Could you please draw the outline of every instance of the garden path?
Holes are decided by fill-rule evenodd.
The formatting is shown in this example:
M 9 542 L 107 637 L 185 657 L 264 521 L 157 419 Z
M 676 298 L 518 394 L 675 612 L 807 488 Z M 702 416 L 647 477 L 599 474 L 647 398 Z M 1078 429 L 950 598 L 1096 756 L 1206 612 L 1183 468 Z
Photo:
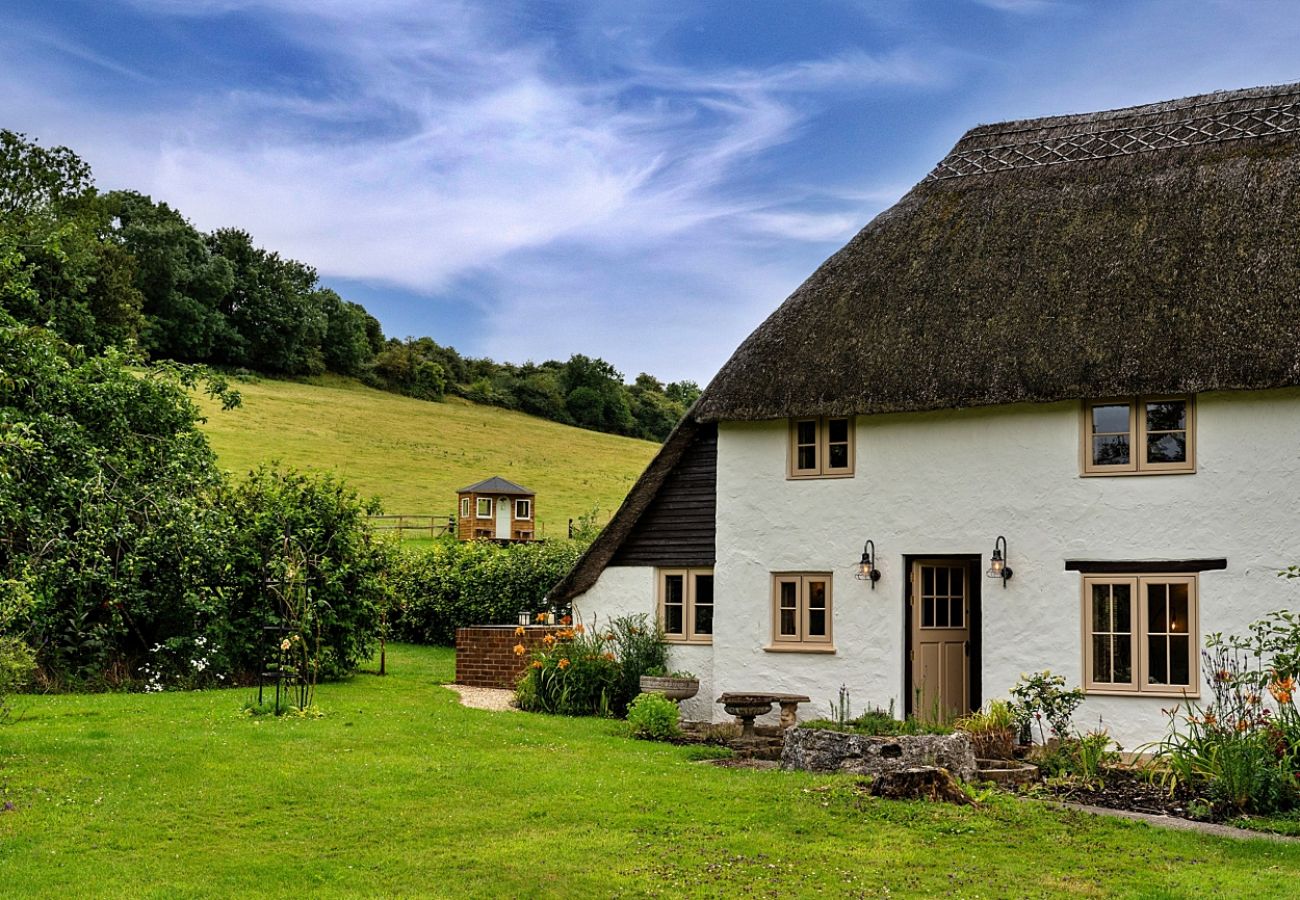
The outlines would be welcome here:
M 514 691 L 502 689 L 465 686 L 450 683 L 443 685 L 458 694 L 462 705 L 471 708 L 492 711 L 518 711 L 511 703 L 514 697 Z
M 1143 822 L 1157 827 L 1196 832 L 1221 837 L 1237 839 L 1258 839 L 1290 843 L 1300 842 L 1300 837 L 1272 833 L 1240 828 L 1222 824 L 1199 821 L 1170 816 L 1115 809 L 1068 802 L 1060 802 L 1059 807 L 1097 815 L 1108 816 Z

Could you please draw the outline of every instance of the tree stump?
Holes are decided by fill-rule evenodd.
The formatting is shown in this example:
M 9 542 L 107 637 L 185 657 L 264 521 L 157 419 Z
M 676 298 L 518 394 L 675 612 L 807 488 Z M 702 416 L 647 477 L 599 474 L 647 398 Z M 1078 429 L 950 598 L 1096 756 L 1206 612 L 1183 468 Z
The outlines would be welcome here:
M 971 805 L 973 802 L 953 776 L 944 768 L 929 766 L 909 768 L 882 774 L 872 782 L 870 793 L 874 796 L 890 799 L 919 799 L 952 803 L 958 805 Z

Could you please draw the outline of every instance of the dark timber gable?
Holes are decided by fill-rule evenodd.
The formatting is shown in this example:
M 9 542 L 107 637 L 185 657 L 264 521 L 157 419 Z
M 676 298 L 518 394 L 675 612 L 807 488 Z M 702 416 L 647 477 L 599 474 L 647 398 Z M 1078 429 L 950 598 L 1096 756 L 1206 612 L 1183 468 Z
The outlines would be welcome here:
M 647 508 L 616 552 L 608 565 L 617 566 L 698 566 L 713 565 L 715 560 L 717 448 L 717 425 L 711 424 L 702 426 Z

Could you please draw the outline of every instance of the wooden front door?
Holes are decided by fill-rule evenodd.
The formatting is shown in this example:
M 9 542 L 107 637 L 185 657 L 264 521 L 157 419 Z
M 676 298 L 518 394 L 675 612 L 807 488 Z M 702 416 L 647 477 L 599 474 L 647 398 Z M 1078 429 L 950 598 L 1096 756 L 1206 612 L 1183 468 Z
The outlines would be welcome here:
M 947 721 L 971 711 L 970 642 L 971 596 L 971 563 L 961 560 L 924 559 L 913 561 L 911 574 L 910 633 L 911 637 L 912 709 L 919 718 L 926 721 Z
M 496 506 L 496 539 L 508 539 L 512 538 L 511 529 L 513 511 L 511 498 L 505 497 L 499 497 Z

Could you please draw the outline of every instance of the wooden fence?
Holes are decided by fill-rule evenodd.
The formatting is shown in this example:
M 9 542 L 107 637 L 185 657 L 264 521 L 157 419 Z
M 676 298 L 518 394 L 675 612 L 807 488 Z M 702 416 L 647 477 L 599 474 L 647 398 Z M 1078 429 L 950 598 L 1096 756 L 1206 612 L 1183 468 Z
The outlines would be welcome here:
M 412 514 L 387 514 L 367 516 L 370 526 L 375 531 L 396 531 L 399 540 L 404 540 L 409 532 L 413 532 L 415 536 L 435 538 L 441 535 L 456 533 L 456 520 L 454 516 L 447 516 Z

